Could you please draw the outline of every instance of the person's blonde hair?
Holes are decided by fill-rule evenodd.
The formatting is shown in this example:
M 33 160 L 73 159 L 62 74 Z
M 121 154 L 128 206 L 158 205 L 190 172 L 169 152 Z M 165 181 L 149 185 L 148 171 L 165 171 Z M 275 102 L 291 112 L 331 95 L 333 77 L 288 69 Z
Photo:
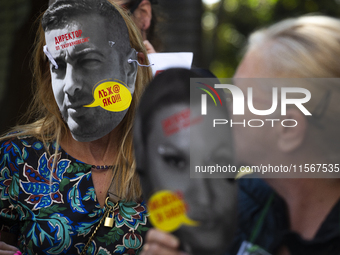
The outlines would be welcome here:
M 31 123 L 14 127 L 10 132 L 20 132 L 20 135 L 31 135 L 44 142 L 44 144 L 55 141 L 59 144 L 61 139 L 68 133 L 68 127 L 62 118 L 54 97 L 51 84 L 51 79 L 49 63 L 43 51 L 43 47 L 45 44 L 45 33 L 40 23 L 37 34 L 35 44 L 33 68 L 33 74 L 35 81 L 35 91 L 32 103 L 25 116 L 27 120 L 35 120 Z M 138 67 L 134 93 L 132 99 L 131 105 L 124 118 L 117 128 L 119 129 L 119 137 L 117 140 L 120 146 L 117 146 L 118 154 L 113 164 L 118 166 L 114 178 L 116 190 L 116 194 L 127 201 L 135 200 L 141 198 L 141 189 L 138 176 L 135 170 L 135 163 L 132 138 L 132 129 L 135 111 L 142 93 L 146 84 L 148 84 L 152 76 L 150 68 L 142 67 Z M 144 53 L 146 64 L 149 64 L 147 57 L 147 53 L 141 38 L 140 33 L 131 19 L 118 5 L 111 3 L 117 9 L 124 20 L 128 29 L 131 47 L 140 53 Z M 18 135 L 14 133 L 1 138 L 4 139 L 15 137 Z M 42 13 L 39 20 L 43 17 Z
M 340 78 L 340 19 L 320 15 L 318 16 L 304 16 L 284 20 L 266 28 L 256 31 L 250 35 L 248 49 L 256 54 L 261 56 L 263 66 L 273 77 L 288 78 Z M 311 92 L 313 99 L 306 104 L 306 108 L 313 114 L 313 110 L 321 106 L 323 101 L 326 110 L 322 118 L 323 127 L 321 135 L 318 131 L 318 137 L 313 137 L 320 146 L 320 150 L 324 149 L 325 152 L 338 158 L 334 153 L 338 153 L 340 141 L 338 133 L 338 128 L 340 109 L 336 98 L 340 96 L 339 79 L 332 79 L 322 80 L 323 84 L 320 84 L 320 79 L 308 79 L 300 82 Z
M 286 19 L 267 28 L 258 30 L 252 34 L 249 39 L 249 49 L 255 48 L 265 43 L 268 48 L 263 52 L 260 53 L 268 57 L 268 67 L 272 69 L 276 72 L 282 72 L 300 77 L 319 78 L 340 77 L 340 49 L 339 45 L 340 41 L 340 20 L 335 18 L 324 16 L 302 16 L 297 18 Z

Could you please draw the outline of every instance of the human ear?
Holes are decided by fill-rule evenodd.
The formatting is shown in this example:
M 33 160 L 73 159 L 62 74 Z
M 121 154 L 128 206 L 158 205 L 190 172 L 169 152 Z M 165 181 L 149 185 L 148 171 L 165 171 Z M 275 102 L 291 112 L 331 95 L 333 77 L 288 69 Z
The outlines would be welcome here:
M 138 60 L 139 63 L 145 65 L 145 56 L 143 52 L 138 52 L 137 56 Z
M 152 16 L 152 10 L 151 3 L 148 1 L 142 1 L 138 7 L 134 12 L 133 15 L 137 25 L 138 26 L 140 30 L 146 30 L 150 27 Z
M 126 62 L 127 66 L 127 70 L 128 70 L 126 74 L 127 78 L 127 85 L 130 92 L 132 94 L 134 93 L 135 87 L 136 78 L 137 74 L 138 66 L 135 62 L 137 61 L 136 59 L 137 57 L 136 50 L 132 48 L 129 54 L 128 55 Z
M 282 125 L 278 125 L 279 127 L 278 138 L 278 146 L 281 151 L 285 152 L 289 152 L 293 151 L 298 148 L 302 145 L 305 138 L 307 132 L 308 124 L 306 117 L 297 109 L 287 109 L 286 118 L 287 119 L 291 119 L 296 121 L 297 125 L 294 127 L 285 127 Z M 290 123 L 287 122 L 286 126 L 293 126 L 294 121 L 290 121 Z

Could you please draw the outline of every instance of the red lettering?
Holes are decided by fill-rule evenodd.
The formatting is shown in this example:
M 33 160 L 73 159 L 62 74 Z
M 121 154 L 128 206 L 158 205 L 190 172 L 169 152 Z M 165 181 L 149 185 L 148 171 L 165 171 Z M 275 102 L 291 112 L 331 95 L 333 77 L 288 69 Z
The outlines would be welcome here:
M 165 214 L 168 219 L 170 219 L 178 216 L 179 215 L 183 214 L 185 211 L 185 210 L 182 205 L 180 206 L 174 207 L 169 210 L 166 211 Z
M 174 120 L 175 122 L 179 122 L 181 118 L 180 114 L 178 114 L 174 116 Z
M 154 201 L 148 204 L 149 210 L 155 210 L 159 208 L 159 201 L 157 200 Z
M 105 99 L 103 99 L 104 107 L 107 106 L 107 100 Z
M 114 103 L 122 101 L 121 100 L 120 94 L 116 95 L 115 95 L 110 98 L 112 98 L 112 102 Z
M 177 127 L 172 127 L 171 129 L 167 130 L 167 133 L 166 133 L 168 136 L 176 133 L 179 132 L 180 128 L 179 130 L 179 127 L 175 126 Z
M 156 215 L 156 221 L 160 223 L 163 222 L 164 219 L 162 214 L 158 213 Z
M 186 111 L 185 109 L 182 113 L 182 118 L 185 119 L 190 118 L 190 111 L 188 108 Z
M 111 87 L 107 88 L 107 89 L 109 93 L 109 95 L 113 94 L 112 89 L 112 87 Z
M 80 37 L 82 34 L 82 30 L 76 30 L 78 31 L 73 31 L 66 34 L 55 37 L 55 43 L 56 45 L 68 40 L 75 39 L 76 37 Z M 78 43 L 86 42 L 90 41 L 88 37 L 78 41 L 80 42 Z
M 167 195 L 162 197 L 162 206 L 166 206 L 167 205 L 174 202 L 174 201 L 178 200 L 177 196 L 170 194 L 172 195 Z
M 162 198 L 162 202 L 161 202 L 163 206 L 167 205 L 167 196 L 163 196 Z
M 108 105 L 111 105 L 112 103 L 110 99 L 111 98 L 107 98 L 108 102 Z
M 102 98 L 103 96 L 100 90 L 99 91 L 99 98 Z
M 171 124 L 171 120 L 167 119 L 162 121 L 163 128 L 168 128 Z

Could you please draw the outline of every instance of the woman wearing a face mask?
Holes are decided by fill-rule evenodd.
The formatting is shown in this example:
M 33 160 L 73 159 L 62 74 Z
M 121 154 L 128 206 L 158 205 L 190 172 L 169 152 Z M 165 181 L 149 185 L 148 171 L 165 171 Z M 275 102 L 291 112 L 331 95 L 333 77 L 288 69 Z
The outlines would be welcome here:
M 146 208 L 140 199 L 141 193 L 138 177 L 135 173 L 131 131 L 135 108 L 143 88 L 150 78 L 150 70 L 145 67 L 138 67 L 138 61 L 143 62 L 146 51 L 142 42 L 139 38 L 137 28 L 123 10 L 105 0 L 56 0 L 42 16 L 42 26 L 38 32 L 34 70 L 36 81 L 36 92 L 32 107 L 27 113 L 34 119 L 33 123 L 15 127 L 10 134 L 1 139 L 0 156 L 0 224 L 1 232 L 0 253 L 13 254 L 19 250 L 27 254 L 99 254 L 128 253 L 133 254 L 141 248 L 147 227 Z

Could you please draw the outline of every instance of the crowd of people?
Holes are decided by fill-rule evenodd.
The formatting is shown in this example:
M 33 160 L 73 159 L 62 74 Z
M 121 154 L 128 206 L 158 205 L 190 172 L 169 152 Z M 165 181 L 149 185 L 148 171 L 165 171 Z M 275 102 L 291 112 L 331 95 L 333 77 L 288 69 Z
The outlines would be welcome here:
M 35 121 L 17 126 L 0 138 L 0 254 L 141 254 L 145 255 L 208 254 L 248 255 L 255 254 L 300 255 L 340 255 L 340 185 L 339 172 L 340 136 L 337 136 L 340 108 L 336 100 L 340 94 L 339 78 L 340 74 L 340 20 L 320 15 L 308 16 L 287 19 L 252 33 L 244 55 L 233 78 L 238 94 L 247 95 L 242 115 L 234 114 L 237 106 L 228 89 L 215 91 L 217 79 L 213 79 L 214 84 L 201 84 L 205 89 L 191 83 L 192 79 L 203 79 L 203 72 L 181 69 L 170 69 L 152 78 L 147 54 L 160 50 L 155 31 L 157 19 L 152 7 L 156 0 L 50 0 L 48 9 L 42 14 L 35 47 L 34 72 L 36 88 L 32 104 L 26 114 Z M 150 225 L 146 203 L 154 193 L 163 190 L 176 191 L 186 204 L 187 216 L 199 225 L 195 226 L 182 226 L 173 233 L 166 233 Z M 250 174 L 225 178 L 190 178 L 191 165 L 219 165 L 243 166 L 290 166 L 301 175 L 287 174 L 283 176 Z M 207 101 L 209 113 L 203 114 L 201 92 L 208 89 L 215 93 L 221 106 L 211 100 Z M 218 125 L 212 130 L 211 125 L 215 119 L 231 120 L 239 125 Z M 239 123 L 265 122 L 269 118 L 273 121 L 269 124 L 258 127 Z M 312 95 L 303 102 L 297 88 Z M 271 114 L 254 115 L 254 109 L 268 110 Z M 287 99 L 287 90 L 300 103 L 293 103 Z M 292 126 L 284 125 L 286 119 L 297 124 Z

